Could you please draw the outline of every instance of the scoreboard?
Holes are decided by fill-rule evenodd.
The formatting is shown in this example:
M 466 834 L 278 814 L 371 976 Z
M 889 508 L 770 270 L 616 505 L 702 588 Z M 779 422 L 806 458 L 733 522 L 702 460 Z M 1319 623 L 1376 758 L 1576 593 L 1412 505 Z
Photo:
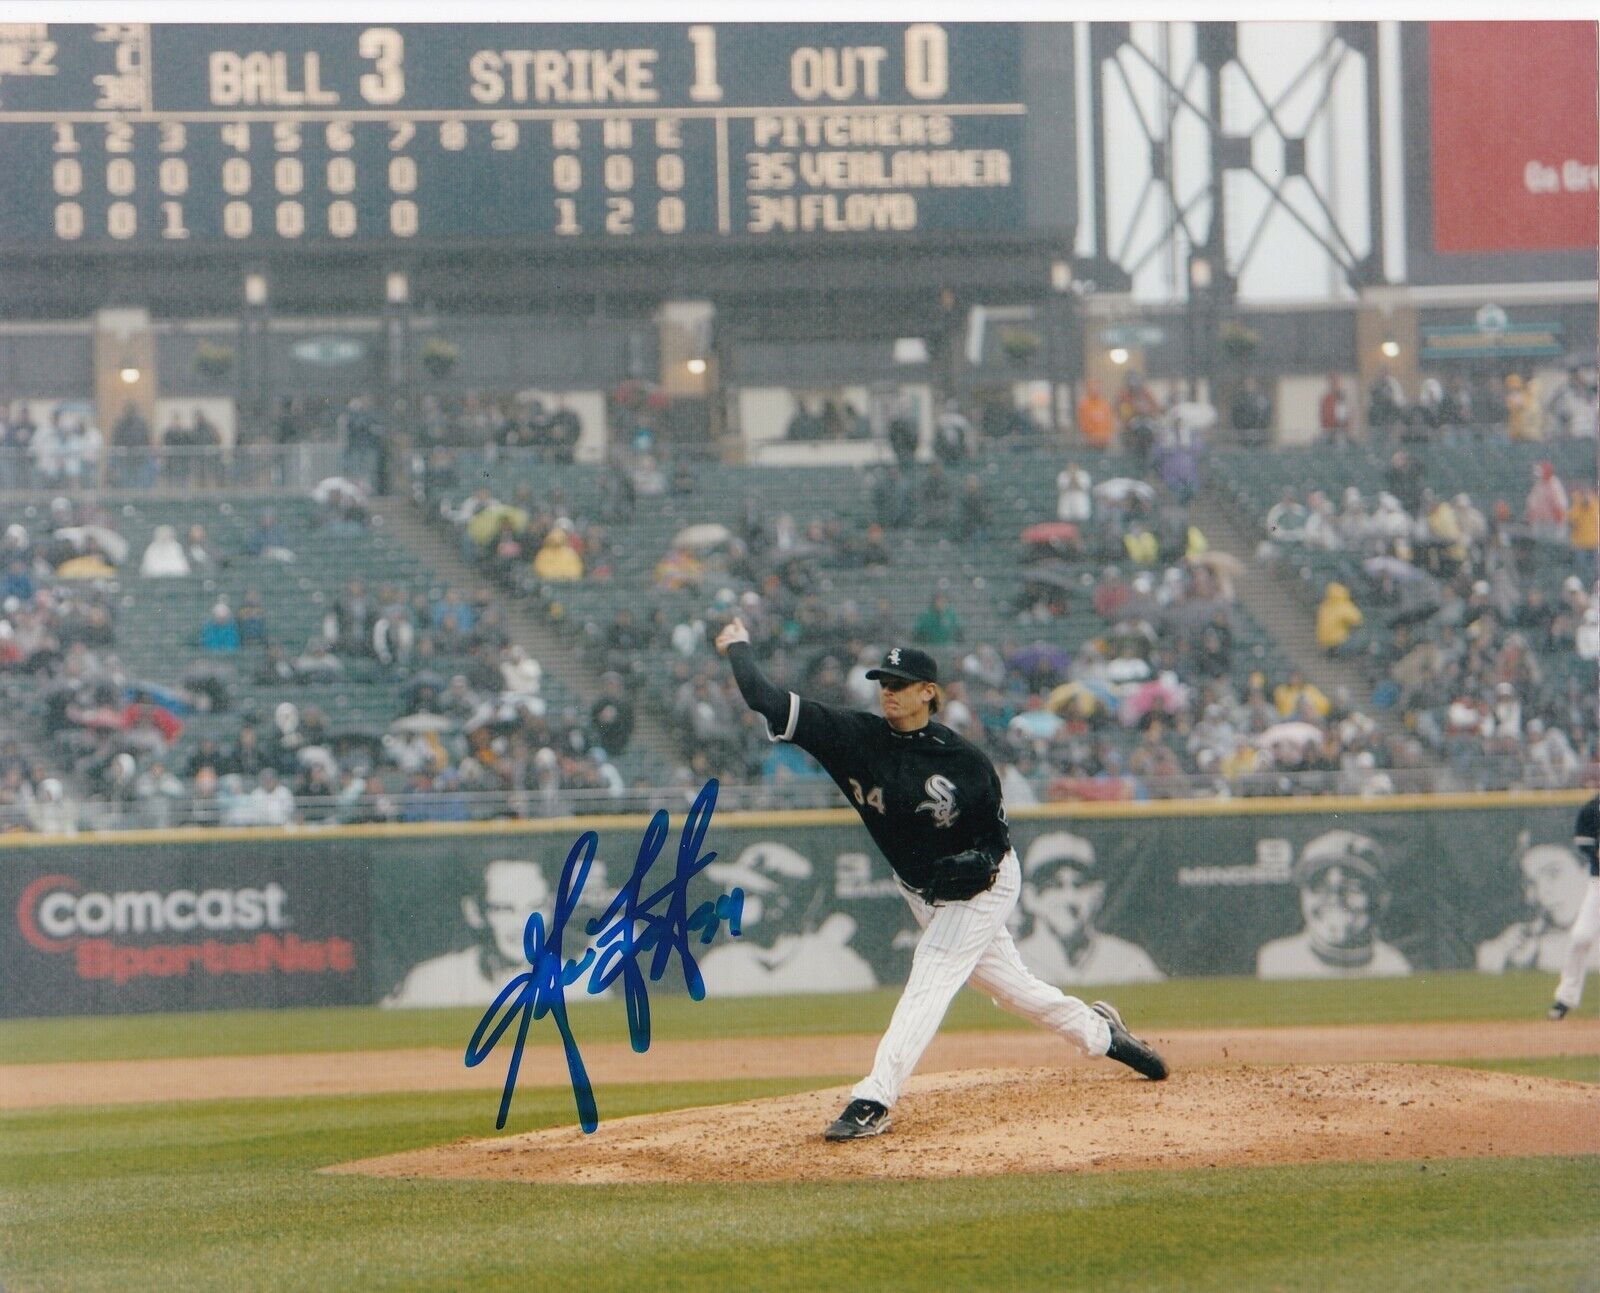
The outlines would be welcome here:
M 1075 218 L 1070 26 L 1031 46 L 1025 24 L 599 24 L 193 25 L 0 23 L 0 251 L 182 247 L 249 248 L 583 242 L 591 246 L 680 240 L 809 241 L 927 233 L 1005 235 L 1071 227 Z

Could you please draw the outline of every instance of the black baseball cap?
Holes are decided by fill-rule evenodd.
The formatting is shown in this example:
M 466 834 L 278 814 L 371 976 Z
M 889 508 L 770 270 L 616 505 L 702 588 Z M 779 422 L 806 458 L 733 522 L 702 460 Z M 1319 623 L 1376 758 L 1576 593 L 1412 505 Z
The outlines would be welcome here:
M 915 647 L 894 647 L 886 653 L 880 666 L 867 671 L 866 678 L 874 681 L 884 677 L 894 678 L 912 682 L 938 683 L 937 664 L 931 655 Z

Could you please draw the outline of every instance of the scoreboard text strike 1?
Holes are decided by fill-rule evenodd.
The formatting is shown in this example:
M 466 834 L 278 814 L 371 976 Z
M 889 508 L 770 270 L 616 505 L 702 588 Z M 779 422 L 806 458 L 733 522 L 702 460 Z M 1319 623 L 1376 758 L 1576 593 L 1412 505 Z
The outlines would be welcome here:
M 127 247 L 591 240 L 756 239 L 919 233 L 1002 235 L 1071 222 L 1072 211 L 1033 216 L 1025 172 L 1046 154 L 1071 165 L 1072 120 L 1044 120 L 1030 97 L 1036 82 L 1050 81 L 1049 97 L 1071 105 L 1070 56 L 1047 78 L 1030 71 L 1023 24 L 373 25 L 73 25 L 0 23 L 0 251 Z

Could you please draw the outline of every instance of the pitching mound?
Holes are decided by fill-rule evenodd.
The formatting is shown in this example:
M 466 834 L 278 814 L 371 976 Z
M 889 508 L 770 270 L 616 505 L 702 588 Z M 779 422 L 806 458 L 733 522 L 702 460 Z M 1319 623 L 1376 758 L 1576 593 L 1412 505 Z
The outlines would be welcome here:
M 482 1179 L 564 1184 L 908 1178 L 1488 1156 L 1600 1153 L 1600 1120 L 1594 1117 L 1594 1089 L 1582 1084 L 1450 1068 L 1370 1064 L 1274 1067 L 1233 1066 L 1179 1072 L 1165 1083 L 1150 1083 L 1110 1069 L 965 1070 L 915 1078 L 894 1112 L 894 1128 L 879 1139 L 833 1145 L 819 1134 L 848 1099 L 847 1088 L 604 1122 L 593 1136 L 565 1128 L 431 1148 L 332 1167 L 326 1171 L 403 1178 Z

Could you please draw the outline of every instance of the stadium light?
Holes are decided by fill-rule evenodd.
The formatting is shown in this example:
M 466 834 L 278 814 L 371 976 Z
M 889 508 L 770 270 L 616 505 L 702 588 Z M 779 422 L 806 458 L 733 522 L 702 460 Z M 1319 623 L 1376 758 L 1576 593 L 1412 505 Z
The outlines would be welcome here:
M 703 358 L 698 357 L 687 360 L 686 367 L 690 374 L 697 376 L 703 375 L 707 369 L 707 361 Z
M 1210 260 L 1202 256 L 1196 256 L 1191 259 L 1189 266 L 1189 274 L 1191 287 L 1198 290 L 1205 290 L 1211 286 L 1213 279 L 1212 266 Z
M 1110 350 L 1109 355 L 1110 360 L 1114 365 L 1119 366 L 1125 365 L 1128 361 L 1130 356 L 1129 352 L 1126 348 L 1118 347 Z
M 257 272 L 252 272 L 245 275 L 244 288 L 244 296 L 247 305 L 254 307 L 261 307 L 266 305 L 268 300 L 268 281 L 264 274 Z
M 1383 342 L 1381 347 L 1381 351 L 1384 356 L 1389 359 L 1397 358 L 1400 352 L 1400 348 L 1397 342 L 1391 339 Z
M 131 365 L 125 365 L 120 370 L 120 378 L 125 384 L 132 385 L 137 384 L 141 377 L 141 371 L 138 367 Z
M 386 281 L 386 301 L 391 305 L 403 305 L 409 301 L 409 282 L 408 275 L 399 271 L 394 271 L 387 274 Z

